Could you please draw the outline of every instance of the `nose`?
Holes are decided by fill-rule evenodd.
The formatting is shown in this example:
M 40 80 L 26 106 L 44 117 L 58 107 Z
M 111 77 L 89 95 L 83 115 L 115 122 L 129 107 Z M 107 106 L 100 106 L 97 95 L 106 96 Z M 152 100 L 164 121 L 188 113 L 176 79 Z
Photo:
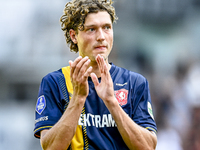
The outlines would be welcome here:
M 105 40 L 105 38 L 104 31 L 101 29 L 99 29 L 97 33 L 97 41 L 101 41 Z

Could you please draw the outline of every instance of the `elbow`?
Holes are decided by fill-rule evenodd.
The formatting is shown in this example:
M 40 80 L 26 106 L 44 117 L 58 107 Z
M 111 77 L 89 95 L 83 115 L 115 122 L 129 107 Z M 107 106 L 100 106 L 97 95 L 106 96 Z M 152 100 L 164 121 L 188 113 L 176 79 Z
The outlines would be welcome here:
M 134 145 L 128 146 L 130 150 L 155 150 L 156 148 L 156 144 L 158 143 L 150 143 L 144 142 L 146 143 L 134 143 Z
M 145 150 L 155 150 L 156 149 L 156 145 L 152 145 L 154 146 L 150 146 Z
M 44 137 L 40 139 L 40 145 L 41 143 L 42 150 L 66 150 L 69 146 L 71 144 L 65 144 L 67 143 L 63 144 L 60 144 L 60 142 L 56 142 L 56 140 L 55 139 L 51 140 L 45 139 Z
M 146 144 L 148 145 L 144 145 L 136 149 L 139 150 L 143 149 L 146 150 L 155 150 L 156 148 L 156 144 L 148 144 L 150 145 Z
M 147 150 L 155 150 L 157 145 L 157 137 L 155 133 L 152 133 L 152 134 L 151 138 L 150 138 L 144 142 L 142 142 L 144 144 L 141 144 L 141 142 L 139 144 L 138 142 L 138 147 L 134 149 L 141 150 L 141 149 L 144 150 L 142 149 Z
M 44 136 L 43 135 L 40 139 L 40 144 L 42 148 L 42 150 L 54 150 L 54 144 L 53 146 L 54 143 L 52 139 L 52 141 L 48 141 L 50 140 L 48 139 Z
M 152 143 L 152 150 L 155 150 L 157 145 L 157 137 L 155 133 L 153 131 L 154 136 L 153 134 Z
M 40 133 L 41 137 L 40 135 L 40 144 L 42 148 L 42 150 L 48 150 L 51 148 L 48 148 L 52 146 L 48 144 L 52 143 L 53 142 L 48 142 L 47 137 L 47 135 L 46 135 L 48 131 L 49 130 L 42 130 Z
M 45 141 L 41 140 L 40 144 L 41 143 L 42 150 L 58 150 L 59 148 L 60 147 L 55 147 L 55 145 L 51 143 L 46 143 Z
M 151 142 L 150 141 L 148 150 L 155 150 L 157 145 L 157 137 L 155 133 L 153 132 L 151 133 L 153 134 Z
M 145 144 L 147 145 L 143 144 L 145 145 L 137 146 L 139 147 L 134 149 L 138 150 L 142 150 L 140 149 L 145 150 L 155 150 L 156 148 L 156 143 L 155 145 L 153 144 Z
M 42 150 L 50 150 L 49 146 L 50 147 L 49 145 L 48 147 L 47 141 L 46 143 L 44 138 L 41 138 L 40 140 L 40 144 L 42 148 Z
M 156 145 L 154 146 L 150 146 L 145 150 L 155 150 L 156 149 Z

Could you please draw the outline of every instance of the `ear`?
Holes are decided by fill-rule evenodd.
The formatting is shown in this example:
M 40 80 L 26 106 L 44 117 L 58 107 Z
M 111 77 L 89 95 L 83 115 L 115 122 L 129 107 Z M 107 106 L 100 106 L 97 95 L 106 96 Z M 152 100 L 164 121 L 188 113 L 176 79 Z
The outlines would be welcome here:
M 76 33 L 73 29 L 70 29 L 69 33 L 72 41 L 75 43 L 73 44 L 77 44 Z

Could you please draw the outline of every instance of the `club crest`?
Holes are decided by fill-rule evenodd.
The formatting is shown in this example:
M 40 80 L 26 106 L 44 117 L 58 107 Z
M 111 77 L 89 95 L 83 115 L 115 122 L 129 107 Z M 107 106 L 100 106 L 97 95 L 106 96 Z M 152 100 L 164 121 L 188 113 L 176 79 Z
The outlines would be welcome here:
M 119 89 L 121 90 L 115 91 L 115 94 L 116 98 L 121 106 L 124 105 L 128 104 L 127 103 L 128 90 L 124 89 Z
M 36 104 L 36 112 L 41 115 L 41 114 L 44 110 L 46 106 L 46 101 L 44 95 L 43 95 L 39 97 Z

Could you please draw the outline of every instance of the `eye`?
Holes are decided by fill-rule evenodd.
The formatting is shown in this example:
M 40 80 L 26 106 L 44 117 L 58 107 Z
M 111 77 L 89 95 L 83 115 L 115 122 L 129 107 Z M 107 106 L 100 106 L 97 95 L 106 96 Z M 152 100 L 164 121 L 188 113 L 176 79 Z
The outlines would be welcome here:
M 92 32 L 96 29 L 93 28 L 89 28 L 88 30 L 87 28 L 87 31 Z
M 111 26 L 108 25 L 104 27 L 104 29 L 109 30 L 111 29 Z

